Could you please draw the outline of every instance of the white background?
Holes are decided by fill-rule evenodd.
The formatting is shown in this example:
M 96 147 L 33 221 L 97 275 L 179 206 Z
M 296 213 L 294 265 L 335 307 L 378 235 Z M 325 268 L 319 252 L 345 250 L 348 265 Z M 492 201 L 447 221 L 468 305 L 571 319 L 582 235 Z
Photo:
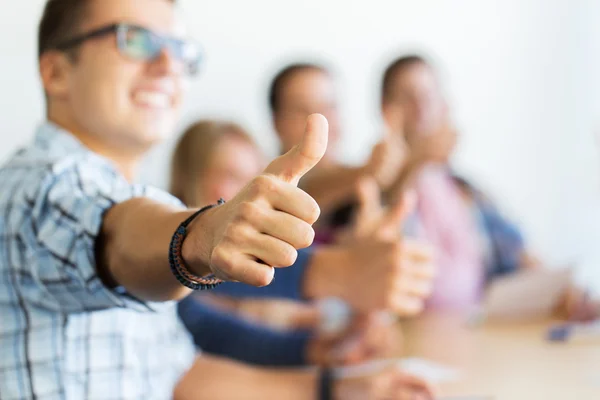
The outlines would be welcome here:
M 581 279 L 600 282 L 600 149 L 593 136 L 600 129 L 600 3 L 593 0 L 568 1 L 396 0 L 250 0 L 183 0 L 180 5 L 193 35 L 202 42 L 208 55 L 202 76 L 193 83 L 182 127 L 196 117 L 214 116 L 232 118 L 247 125 L 270 156 L 276 149 L 266 107 L 266 84 L 281 61 L 306 56 L 327 60 L 337 69 L 344 116 L 344 156 L 349 163 L 361 161 L 377 138 L 381 126 L 376 106 L 379 75 L 389 57 L 402 50 L 425 49 L 438 59 L 462 137 L 455 165 L 489 191 L 502 204 L 506 212 L 521 223 L 534 250 L 553 266 L 576 260 L 581 266 Z M 36 27 L 44 0 L 0 1 L 0 162 L 29 138 L 42 117 L 43 103 L 36 71 Z M 142 179 L 164 187 L 171 143 L 152 152 Z

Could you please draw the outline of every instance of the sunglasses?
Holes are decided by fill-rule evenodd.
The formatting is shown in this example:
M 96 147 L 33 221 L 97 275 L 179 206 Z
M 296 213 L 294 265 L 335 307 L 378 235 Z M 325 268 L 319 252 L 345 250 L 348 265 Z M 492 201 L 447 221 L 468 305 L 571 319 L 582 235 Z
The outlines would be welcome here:
M 58 44 L 55 48 L 58 50 L 65 51 L 80 45 L 86 41 L 115 33 L 117 43 L 117 47 L 121 55 L 134 60 L 145 61 L 151 61 L 157 59 L 160 55 L 164 48 L 176 59 L 184 64 L 187 75 L 197 75 L 202 56 L 200 46 L 192 40 L 187 40 L 179 39 L 159 34 L 140 26 L 123 23 L 117 23 L 86 33 Z

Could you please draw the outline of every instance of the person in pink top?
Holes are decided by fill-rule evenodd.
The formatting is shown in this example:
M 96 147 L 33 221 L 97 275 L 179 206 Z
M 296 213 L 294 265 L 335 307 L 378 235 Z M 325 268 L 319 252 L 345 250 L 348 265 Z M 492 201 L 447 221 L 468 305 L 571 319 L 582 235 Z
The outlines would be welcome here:
M 439 165 L 431 165 L 424 168 L 417 179 L 415 184 L 418 200 L 417 210 L 418 216 L 418 235 L 426 239 L 437 249 L 435 256 L 438 267 L 438 274 L 428 303 L 429 307 L 442 308 L 466 308 L 478 302 L 484 274 L 483 268 L 484 258 L 477 223 L 471 209 L 464 199 L 456 185 L 444 168 Z
M 433 293 L 429 300 L 430 308 L 453 308 L 463 309 L 474 305 L 478 302 L 487 273 L 486 261 L 490 259 L 488 237 L 482 229 L 476 203 L 469 192 L 459 185 L 449 167 L 449 160 L 456 143 L 456 135 L 449 121 L 448 108 L 432 69 L 422 57 L 408 56 L 397 60 L 389 66 L 385 73 L 382 91 L 382 111 L 388 130 L 401 137 L 409 149 L 402 184 L 410 181 L 417 193 L 418 204 L 412 233 L 428 240 L 436 250 L 438 274 Z M 523 251 L 521 236 L 517 234 L 514 241 L 518 252 Z M 510 265 L 510 271 L 517 269 L 517 265 Z
M 428 240 L 435 250 L 438 271 L 432 295 L 428 302 L 429 309 L 467 309 L 476 305 L 480 299 L 486 285 L 495 278 L 529 268 L 538 268 L 541 264 L 528 250 L 519 228 L 504 215 L 490 198 L 464 179 L 455 175 L 450 166 L 450 159 L 456 145 L 457 136 L 449 116 L 449 108 L 434 69 L 426 59 L 417 55 L 408 55 L 397 59 L 388 66 L 383 77 L 381 96 L 381 110 L 388 130 L 405 143 L 407 151 L 407 158 L 399 178 L 390 189 L 391 194 L 412 185 L 417 193 L 418 203 L 413 222 L 408 228 L 415 235 Z M 581 290 L 573 288 L 564 295 L 564 301 L 559 304 L 560 315 L 580 319 L 588 319 L 598 315 L 598 306 L 585 301 Z

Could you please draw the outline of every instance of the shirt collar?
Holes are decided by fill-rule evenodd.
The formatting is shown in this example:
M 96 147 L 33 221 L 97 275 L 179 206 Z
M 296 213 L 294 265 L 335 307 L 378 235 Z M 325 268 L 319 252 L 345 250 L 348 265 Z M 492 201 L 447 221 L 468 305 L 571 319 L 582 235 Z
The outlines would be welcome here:
M 72 134 L 51 121 L 45 121 L 37 128 L 34 141 L 36 145 L 46 148 L 49 151 L 54 154 L 67 154 L 83 152 L 90 152 L 87 148 Z

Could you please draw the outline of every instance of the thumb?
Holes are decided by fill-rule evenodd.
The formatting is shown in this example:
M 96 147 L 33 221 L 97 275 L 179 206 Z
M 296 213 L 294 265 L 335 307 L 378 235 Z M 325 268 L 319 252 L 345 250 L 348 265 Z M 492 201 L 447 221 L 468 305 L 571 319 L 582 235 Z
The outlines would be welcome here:
M 277 158 L 266 168 L 265 172 L 273 175 L 287 182 L 297 185 L 300 179 L 315 166 L 322 158 L 326 152 L 328 139 L 328 123 L 325 117 L 319 114 L 313 114 L 308 117 L 305 132 L 301 142 L 295 146 L 287 153 Z
M 399 201 L 392 205 L 390 207 L 382 219 L 382 226 L 379 228 L 381 232 L 397 232 L 403 224 L 407 217 L 414 212 L 417 201 L 417 196 L 415 190 L 406 190 L 403 194 Z
M 388 127 L 387 126 L 382 130 L 381 137 L 378 143 L 385 143 L 390 141 L 393 136 L 393 134 L 392 130 Z
M 374 179 L 370 177 L 364 177 L 359 180 L 357 187 L 357 199 L 358 201 L 357 222 L 362 221 L 370 221 L 374 218 L 377 218 L 381 210 L 381 196 L 379 187 Z

